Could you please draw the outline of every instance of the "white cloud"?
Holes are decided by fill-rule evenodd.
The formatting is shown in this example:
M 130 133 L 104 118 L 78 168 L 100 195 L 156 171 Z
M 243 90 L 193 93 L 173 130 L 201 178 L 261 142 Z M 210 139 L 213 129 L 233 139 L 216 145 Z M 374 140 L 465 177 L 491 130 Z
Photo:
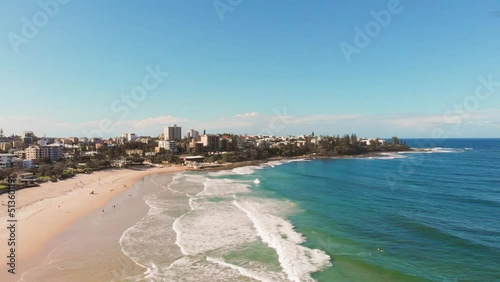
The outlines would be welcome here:
M 251 127 L 256 125 L 256 123 L 254 122 L 243 120 L 229 120 L 221 119 L 223 120 L 211 121 L 210 121 L 198 123 L 197 127 L 205 129 L 223 130 L 227 129 L 246 128 Z
M 258 113 L 256 112 L 248 112 L 250 113 L 238 114 L 234 116 L 236 117 L 254 117 L 258 115 Z
M 163 126 L 175 123 L 184 128 L 207 129 L 214 133 L 228 131 L 236 133 L 242 133 L 257 134 L 264 131 L 271 131 L 277 135 L 302 134 L 313 130 L 318 134 L 333 134 L 358 133 L 358 136 L 365 135 L 385 137 L 394 135 L 412 137 L 430 137 L 435 129 L 444 129 L 448 137 L 475 137 L 479 135 L 493 137 L 498 136 L 498 128 L 500 128 L 500 110 L 484 110 L 466 113 L 469 115 L 458 120 L 458 115 L 452 118 L 434 114 L 430 115 L 407 114 L 389 115 L 336 114 L 306 115 L 298 116 L 287 113 L 280 115 L 260 115 L 255 112 L 236 115 L 240 118 L 231 117 L 214 120 L 194 120 L 183 117 L 175 117 L 170 115 L 131 120 L 116 121 L 111 132 L 105 132 L 102 137 L 118 136 L 125 132 L 134 132 L 139 135 L 157 135 L 163 130 Z M 31 130 L 41 137 L 44 133 L 54 137 L 83 136 L 86 132 L 99 129 L 101 120 L 95 120 L 75 122 L 63 121 L 42 117 L 0 116 L 0 124 L 6 135 L 19 134 L 25 130 Z
M 453 126 L 456 127 L 465 124 L 486 124 L 500 122 L 500 110 L 483 110 L 481 111 L 476 111 L 459 114 L 460 113 L 451 113 L 439 115 L 416 115 L 394 116 L 386 116 L 385 119 L 387 119 L 389 123 L 400 128 L 404 128 L 433 129 L 439 127 Z
M 155 117 L 138 120 L 130 120 L 117 123 L 124 126 L 132 127 L 136 129 L 143 129 L 153 127 L 159 127 L 176 123 L 188 122 L 190 120 L 187 118 L 176 117 L 170 116 L 162 116 L 158 117 Z
M 310 124 L 327 123 L 331 123 L 346 120 L 353 120 L 362 118 L 362 115 L 310 115 L 308 116 L 290 117 L 289 120 L 291 124 Z

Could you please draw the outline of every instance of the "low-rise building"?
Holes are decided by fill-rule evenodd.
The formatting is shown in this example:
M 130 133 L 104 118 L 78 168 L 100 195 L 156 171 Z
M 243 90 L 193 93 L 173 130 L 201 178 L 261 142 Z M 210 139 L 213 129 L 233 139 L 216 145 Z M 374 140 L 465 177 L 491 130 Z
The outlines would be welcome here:
M 21 172 L 17 173 L 13 173 L 11 176 L 15 178 L 16 182 L 22 184 L 34 184 L 37 180 L 36 176 L 31 172 Z
M 23 142 L 21 141 L 12 141 L 12 148 L 16 148 L 20 149 L 23 148 Z
M 17 156 L 13 154 L 0 154 L 0 169 L 11 168 L 15 167 L 14 166 L 14 158 Z
M 89 140 L 87 137 L 80 137 L 78 141 L 79 144 L 86 145 L 88 144 Z
M 32 160 L 24 159 L 22 161 L 22 168 L 25 169 L 32 168 L 33 166 L 33 162 Z
M 174 152 L 178 152 L 178 150 L 177 145 L 175 141 L 164 140 L 160 140 L 158 143 L 158 147 L 170 151 Z
M 127 149 L 126 152 L 127 155 L 130 156 L 136 155 L 143 156 L 143 150 L 139 149 Z
M 199 137 L 199 132 L 193 129 L 191 129 L 187 132 L 186 136 L 187 138 L 191 138 L 196 139 Z
M 50 144 L 52 145 L 44 146 L 33 146 L 35 145 L 30 146 L 24 151 L 25 153 L 25 158 L 28 159 L 42 159 L 47 158 L 53 161 L 56 161 L 62 158 L 64 158 L 63 151 L 63 146 L 60 144 Z
M 149 144 L 152 140 L 152 138 L 150 137 L 139 137 L 134 141 L 146 144 Z
M 371 138 L 367 139 L 360 139 L 357 141 L 363 143 L 368 146 L 372 144 L 372 142 L 376 142 L 378 139 L 378 141 L 380 145 L 384 145 L 386 142 L 385 140 L 374 138 Z
M 130 142 L 135 141 L 135 140 L 137 137 L 138 136 L 134 133 L 124 133 L 123 135 L 122 133 L 123 142 Z
M 205 135 L 201 136 L 201 142 L 202 142 L 204 147 L 208 147 L 208 150 L 211 151 L 218 151 L 219 149 L 219 137 L 215 135 Z
M 6 142 L 0 142 L 0 150 L 3 151 L 8 151 L 11 147 L 12 149 L 12 142 L 4 141 Z
M 40 150 L 39 146 L 30 146 L 24 150 L 26 159 L 39 159 L 40 157 Z
M 45 146 L 55 143 L 55 138 L 45 137 L 41 137 L 38 142 L 39 145 L 41 146 Z
M 34 133 L 31 131 L 23 131 L 21 136 L 24 144 L 27 145 L 29 145 L 33 143 Z

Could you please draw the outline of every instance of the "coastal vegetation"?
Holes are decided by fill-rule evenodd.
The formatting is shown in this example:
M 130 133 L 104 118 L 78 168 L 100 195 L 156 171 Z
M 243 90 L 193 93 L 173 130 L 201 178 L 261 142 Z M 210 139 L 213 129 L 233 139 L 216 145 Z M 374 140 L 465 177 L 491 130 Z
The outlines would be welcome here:
M 318 139 L 308 138 L 301 140 L 290 138 L 287 140 L 282 140 L 282 145 L 278 140 L 278 145 L 269 148 L 265 142 L 257 146 L 236 147 L 232 150 L 228 149 L 225 153 L 214 153 L 205 148 L 201 154 L 205 156 L 205 162 L 211 162 L 226 163 L 259 160 L 264 160 L 273 157 L 294 157 L 298 156 L 319 157 L 330 157 L 351 156 L 389 152 L 408 151 L 412 149 L 396 137 L 394 137 L 390 140 L 382 140 L 377 138 L 362 140 L 358 139 L 356 135 L 335 136 L 322 136 Z M 297 141 L 302 141 L 301 146 L 297 146 Z M 192 152 L 194 156 L 200 152 Z
M 32 167 L 21 171 L 32 173 L 36 178 L 38 182 L 53 181 L 70 177 L 78 173 L 91 173 L 92 171 L 114 167 L 123 167 L 118 163 L 125 163 L 129 165 L 141 165 L 145 162 L 152 164 L 182 164 L 184 160 L 183 156 L 197 156 L 202 157 L 205 163 L 234 163 L 252 161 L 260 161 L 277 157 L 283 158 L 300 156 L 311 157 L 338 157 L 412 150 L 404 142 L 395 137 L 389 140 L 375 139 L 359 139 L 356 134 L 340 136 L 324 136 L 314 137 L 314 133 L 308 136 L 296 137 L 264 138 L 257 139 L 230 134 L 221 134 L 221 142 L 224 146 L 215 151 L 207 146 L 196 146 L 192 149 L 193 139 L 177 140 L 178 152 L 156 150 L 158 138 L 148 143 L 136 142 L 126 142 L 122 144 L 104 145 L 97 148 L 94 144 L 83 145 L 78 148 L 64 149 L 65 157 L 56 161 L 48 159 L 34 159 Z M 0 169 L 0 182 L 17 171 L 22 169 Z

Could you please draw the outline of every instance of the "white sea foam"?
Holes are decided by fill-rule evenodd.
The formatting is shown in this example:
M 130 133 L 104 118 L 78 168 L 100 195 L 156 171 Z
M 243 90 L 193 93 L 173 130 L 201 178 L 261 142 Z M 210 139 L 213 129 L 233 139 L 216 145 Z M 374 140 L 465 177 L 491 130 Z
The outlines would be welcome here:
M 218 196 L 249 192 L 249 186 L 241 181 L 239 181 L 228 179 L 216 179 L 206 178 L 204 184 L 204 190 L 196 196 Z
M 148 211 L 148 215 L 152 216 L 153 215 L 157 215 L 163 211 L 166 211 L 168 208 L 168 203 L 164 201 L 160 200 L 158 200 L 157 196 L 153 195 L 151 195 L 145 199 L 146 204 L 150 207 L 150 210 Z
M 157 279 L 160 275 L 160 271 L 158 267 L 158 266 L 153 263 L 152 263 L 147 267 L 147 271 L 145 273 L 145 279 L 150 279 L 154 282 L 156 277 Z
M 169 266 L 162 268 L 161 273 L 156 276 L 152 281 L 190 281 L 194 282 L 205 281 L 240 281 L 244 279 L 240 272 L 236 269 L 229 267 L 210 261 L 204 256 L 189 256 L 178 260 Z
M 254 208 L 250 202 L 233 201 L 234 205 L 246 213 L 253 223 L 256 230 L 261 239 L 272 248 L 276 250 L 281 265 L 289 280 L 294 281 L 314 281 L 310 274 L 321 270 L 326 267 L 331 266 L 330 258 L 325 252 L 315 249 L 311 249 L 298 245 L 304 241 L 302 235 L 294 231 L 292 225 L 287 221 L 279 217 L 269 214 L 264 214 Z
M 265 282 L 269 282 L 276 281 L 267 275 L 254 271 L 248 269 L 243 267 L 238 266 L 228 263 L 223 260 L 219 258 L 206 257 L 207 261 L 209 261 L 220 265 L 226 267 L 237 270 L 241 275 L 260 281 Z
M 237 174 L 241 175 L 245 175 L 252 174 L 258 169 L 262 169 L 262 167 L 260 166 L 244 166 L 246 167 L 242 167 L 234 168 L 232 171 Z
M 381 156 L 377 157 L 372 157 L 375 159 L 388 160 L 395 159 L 399 159 L 406 158 L 408 157 L 397 153 L 381 153 Z
M 305 239 L 300 233 L 296 232 L 290 222 L 278 216 L 287 214 L 294 206 L 292 202 L 253 198 L 248 193 L 253 180 L 240 181 L 232 179 L 212 178 L 190 173 L 177 175 L 169 184 L 156 184 L 162 187 L 168 188 L 144 199 L 150 208 L 147 215 L 135 225 L 127 230 L 120 239 L 123 252 L 138 265 L 146 269 L 140 280 L 155 281 L 241 281 L 244 277 L 262 281 L 314 281 L 310 274 L 330 265 L 329 257 L 326 253 L 301 246 Z M 221 258 L 237 249 L 259 242 L 259 238 L 276 251 L 282 270 L 271 270 L 265 264 L 243 259 L 243 265 L 227 262 Z M 263 167 L 250 166 L 233 170 L 231 174 L 250 174 Z M 173 194 L 168 191 L 176 192 L 174 197 L 162 197 L 163 194 Z M 203 184 L 203 191 L 199 192 L 201 188 L 199 184 Z
M 196 203 L 196 207 L 188 216 L 184 216 L 176 220 L 174 227 L 178 235 L 176 243 L 181 247 L 183 254 L 188 255 L 196 255 L 220 249 L 230 250 L 242 244 L 251 242 L 257 239 L 252 223 L 241 211 L 229 202 L 221 202 L 201 201 Z
M 145 197 L 145 202 L 149 207 L 148 213 L 139 221 L 134 225 L 125 231 L 120 238 L 119 242 L 123 253 L 138 265 L 146 269 L 145 276 L 150 277 L 157 276 L 161 271 L 161 267 L 158 263 L 168 258 L 172 259 L 173 256 L 179 255 L 179 251 L 172 249 L 176 235 L 174 230 L 167 227 L 176 219 L 168 214 L 170 209 L 188 209 L 188 203 L 182 203 L 177 201 L 178 198 L 168 199 L 161 198 L 162 191 Z M 181 176 L 177 176 L 177 179 L 173 180 L 169 185 L 180 182 Z M 159 281 L 152 278 L 149 281 Z
M 439 147 L 435 147 L 433 148 L 426 148 L 418 149 L 417 151 L 413 151 L 399 152 L 402 154 L 406 154 L 417 153 L 415 154 L 422 153 L 459 153 L 467 151 L 473 150 L 473 148 L 447 148 Z
M 294 159 L 286 161 L 289 163 L 296 162 L 305 162 L 303 161 L 307 162 L 311 160 L 303 159 L 303 158 L 301 159 Z
M 190 197 L 188 203 L 192 211 L 193 209 L 194 211 L 194 207 L 193 202 L 194 198 L 191 196 L 187 194 L 185 195 L 189 197 Z
M 186 249 L 185 249 L 181 243 L 183 240 L 183 236 L 182 238 L 183 233 L 182 232 L 182 228 L 180 225 L 180 220 L 184 217 L 182 216 L 178 218 L 173 222 L 172 228 L 176 234 L 176 238 L 175 243 L 180 249 L 182 254 L 184 255 L 188 255 L 189 254 Z
M 152 183 L 158 186 L 163 188 L 163 190 L 167 189 L 171 191 L 176 193 L 180 193 L 180 191 L 175 190 L 171 188 L 172 186 L 173 185 L 179 183 L 182 178 L 186 176 L 182 173 L 178 173 L 172 178 L 171 182 L 167 184 L 168 183 L 163 184 L 159 183 L 159 181 L 161 178 L 157 177 L 151 177 L 150 180 Z M 155 180 L 156 179 L 157 179 L 159 180 Z
M 208 175 L 210 176 L 217 177 L 230 175 L 234 175 L 235 173 L 231 170 L 221 170 L 219 171 L 209 172 Z
M 281 161 L 269 161 L 260 165 L 262 166 L 260 167 L 270 167 L 274 168 L 275 166 L 279 166 L 285 164 Z
M 186 175 L 186 180 L 190 182 L 199 183 L 203 184 L 205 180 L 206 177 L 203 175 Z
M 177 173 L 172 179 L 172 183 L 177 182 L 185 176 L 185 174 L 183 173 Z

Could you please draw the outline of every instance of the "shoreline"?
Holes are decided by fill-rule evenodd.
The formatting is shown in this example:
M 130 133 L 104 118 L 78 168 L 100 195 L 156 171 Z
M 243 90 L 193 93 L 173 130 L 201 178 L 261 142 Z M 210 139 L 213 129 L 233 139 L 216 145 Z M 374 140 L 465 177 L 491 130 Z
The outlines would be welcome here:
M 186 166 L 186 171 L 196 171 L 194 172 L 210 171 L 227 170 L 236 168 L 240 167 L 257 165 L 265 163 L 272 161 L 291 160 L 302 159 L 308 160 L 321 159 L 356 159 L 361 158 L 382 157 L 392 153 L 396 154 L 404 152 L 426 152 L 426 149 L 412 149 L 413 150 L 407 151 L 381 152 L 371 152 L 362 154 L 352 155 L 321 156 L 315 155 L 291 156 L 287 157 L 277 156 L 261 160 L 244 161 L 240 162 L 228 163 L 224 163 L 218 166 L 198 168 L 187 168 Z
M 342 159 L 365 158 L 383 156 L 385 152 L 372 153 L 350 156 L 314 156 L 310 155 L 286 157 L 272 157 L 264 160 L 230 163 L 215 167 L 209 167 L 201 169 L 190 169 L 186 166 L 156 167 L 140 169 L 115 169 L 99 171 L 89 174 L 82 174 L 66 180 L 54 183 L 44 183 L 39 187 L 21 190 L 16 193 L 18 226 L 16 254 L 16 276 L 6 272 L 8 268 L 4 263 L 0 269 L 0 280 L 9 279 L 16 277 L 20 279 L 21 274 L 36 265 L 31 264 L 25 265 L 24 261 L 35 261 L 37 257 L 41 255 L 49 242 L 67 230 L 78 221 L 97 211 L 117 196 L 133 187 L 135 183 L 147 176 L 187 171 L 206 171 L 229 170 L 239 167 L 252 166 L 274 161 L 301 159 L 311 160 L 316 159 Z M 0 241 L 6 240 L 8 236 L 8 229 L 0 230 Z M 2 207 L 7 211 L 5 204 L 8 194 L 0 195 Z M 6 245 L 0 247 L 0 254 L 8 254 L 8 249 Z M 7 223 L 7 215 L 1 215 L 0 219 Z M 90 191 L 95 191 L 95 195 L 90 195 Z
M 160 168 L 108 170 L 95 172 L 91 174 L 82 174 L 66 180 L 54 183 L 44 183 L 39 187 L 17 191 L 16 196 L 16 227 L 15 248 L 16 264 L 15 275 L 7 272 L 10 267 L 3 262 L 0 268 L 0 281 L 8 281 L 20 279 L 21 274 L 31 268 L 23 262 L 29 261 L 41 253 L 48 243 L 58 235 L 62 233 L 79 220 L 98 210 L 115 197 L 133 187 L 135 183 L 149 175 L 174 173 L 187 170 L 182 166 L 173 166 Z M 9 255 L 9 247 L 6 242 L 10 235 L 8 229 L 2 228 L 0 232 L 0 242 L 5 242 L 0 248 L 0 255 L 5 256 Z M 7 224 L 7 208 L 8 194 L 0 195 L 2 211 L 0 219 L 3 224 Z M 94 190 L 93 196 L 89 193 Z

